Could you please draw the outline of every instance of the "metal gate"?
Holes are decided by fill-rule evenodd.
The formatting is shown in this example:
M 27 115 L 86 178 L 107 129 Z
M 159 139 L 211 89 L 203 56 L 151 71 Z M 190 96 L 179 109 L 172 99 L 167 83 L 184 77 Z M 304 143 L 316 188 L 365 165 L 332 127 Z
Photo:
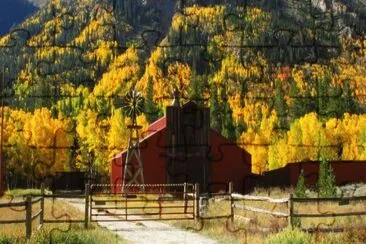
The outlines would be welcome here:
M 133 221 L 172 220 L 194 220 L 198 214 L 198 202 L 199 188 L 198 184 L 194 185 L 185 183 L 183 184 L 135 184 L 125 185 L 95 184 L 91 185 L 89 194 L 90 198 L 90 212 L 89 214 L 91 222 Z

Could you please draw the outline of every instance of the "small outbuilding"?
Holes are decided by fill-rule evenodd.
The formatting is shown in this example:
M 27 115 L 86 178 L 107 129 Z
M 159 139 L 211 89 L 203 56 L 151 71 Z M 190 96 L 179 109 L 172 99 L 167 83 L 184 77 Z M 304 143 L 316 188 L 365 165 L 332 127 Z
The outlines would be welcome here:
M 175 102 L 174 105 L 166 107 L 166 116 L 161 118 L 150 125 L 148 129 L 147 134 L 140 142 L 140 151 L 143 164 L 143 168 L 144 184 L 152 184 L 199 183 L 202 192 L 207 192 L 223 190 L 227 190 L 227 183 L 231 181 L 234 183 L 234 191 L 243 192 L 247 187 L 245 184 L 246 179 L 252 177 L 251 168 L 251 155 L 246 151 L 235 143 L 230 141 L 214 130 L 210 128 L 209 108 L 199 107 L 195 102 L 189 102 L 182 106 Z M 112 160 L 111 173 L 111 184 L 123 184 L 123 179 L 127 150 L 116 155 Z M 137 160 L 132 158 L 132 165 L 137 165 Z

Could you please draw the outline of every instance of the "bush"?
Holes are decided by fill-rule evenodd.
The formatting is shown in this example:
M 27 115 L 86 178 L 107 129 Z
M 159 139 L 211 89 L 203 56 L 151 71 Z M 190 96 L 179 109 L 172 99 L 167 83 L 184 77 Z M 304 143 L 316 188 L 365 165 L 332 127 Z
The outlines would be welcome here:
M 265 241 L 266 244 L 305 244 L 310 243 L 311 239 L 311 235 L 307 233 L 303 232 L 296 228 L 295 229 L 287 228 L 282 231 L 278 233 L 270 235 L 268 237 Z

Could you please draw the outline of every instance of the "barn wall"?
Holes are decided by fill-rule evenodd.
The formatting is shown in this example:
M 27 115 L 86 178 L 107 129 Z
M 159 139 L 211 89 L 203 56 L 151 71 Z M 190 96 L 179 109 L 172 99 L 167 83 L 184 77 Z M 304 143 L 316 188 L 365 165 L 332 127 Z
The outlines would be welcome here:
M 164 141 L 166 130 L 164 129 L 149 137 L 144 140 L 140 144 L 140 151 L 142 159 L 144 166 L 144 178 L 145 184 L 161 184 L 166 183 L 166 178 L 165 161 L 164 157 L 165 147 Z M 117 155 L 112 161 L 111 184 L 123 184 L 123 171 L 124 169 L 126 152 Z M 132 163 L 137 165 L 137 162 L 133 156 Z M 120 189 L 112 189 L 113 192 L 120 192 Z
M 278 169 L 266 172 L 262 175 L 255 178 L 256 183 L 255 181 L 256 186 L 261 187 L 269 187 L 273 186 L 280 187 L 286 187 L 290 185 L 291 184 L 290 177 L 290 172 L 291 168 L 289 167 L 284 167 Z
M 247 152 L 239 147 L 235 143 L 231 143 L 225 138 L 213 130 L 210 130 L 211 147 L 207 146 L 206 151 L 212 178 L 204 187 L 204 191 L 217 192 L 220 190 L 227 190 L 228 182 L 233 181 L 234 185 L 234 191 L 241 192 L 252 188 L 254 184 L 250 185 L 250 181 L 253 176 L 251 173 L 251 155 Z M 158 184 L 167 183 L 167 177 L 168 175 L 166 165 L 167 160 L 166 153 L 169 148 L 166 144 L 167 129 L 163 129 L 155 134 L 148 137 L 140 144 L 142 159 L 144 163 L 144 176 L 146 184 Z M 111 184 L 122 184 L 122 179 L 126 153 L 122 153 L 112 160 Z M 116 193 L 120 189 L 111 189 Z M 134 164 L 137 161 L 133 160 Z
M 343 185 L 349 183 L 355 183 L 362 182 L 366 183 L 366 161 L 331 161 L 330 164 L 332 167 L 335 177 L 337 185 Z M 307 185 L 315 185 L 317 181 L 320 162 L 305 162 L 297 164 L 290 164 L 290 177 L 289 175 L 291 185 L 296 185 L 298 177 L 302 169 L 304 169 L 304 173 Z
M 232 181 L 234 185 L 234 191 L 239 192 L 244 192 L 248 181 L 247 180 L 252 176 L 251 171 L 251 157 L 249 153 L 239 147 L 235 143 L 231 143 L 225 138 L 215 131 L 211 130 L 210 134 L 212 146 L 211 148 L 212 181 L 212 187 L 210 190 L 215 192 L 221 190 L 225 190 L 225 186 L 228 182 Z
M 255 178 L 255 184 L 259 186 L 268 187 L 281 187 L 296 186 L 298 178 L 302 169 L 304 170 L 305 181 L 306 185 L 311 186 L 315 186 L 317 182 L 320 162 L 309 161 L 307 162 L 295 163 L 291 163 L 282 168 L 266 172 L 264 175 Z M 355 183 L 362 182 L 366 183 L 366 161 L 330 161 L 336 181 L 336 185 L 343 185 L 349 183 Z

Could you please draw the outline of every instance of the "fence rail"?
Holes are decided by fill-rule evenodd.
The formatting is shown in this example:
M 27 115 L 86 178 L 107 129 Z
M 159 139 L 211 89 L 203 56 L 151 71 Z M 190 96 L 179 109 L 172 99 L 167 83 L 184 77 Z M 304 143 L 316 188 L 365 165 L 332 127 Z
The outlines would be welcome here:
M 285 213 L 279 212 L 266 210 L 254 207 L 246 206 L 242 205 L 234 204 L 234 208 L 240 209 L 242 210 L 246 210 L 250 211 L 255 212 L 266 214 L 272 215 L 278 217 L 287 217 L 290 215 Z
M 24 206 L 25 216 L 23 219 L 9 220 L 0 220 L 0 224 L 20 224 L 25 223 L 25 233 L 28 240 L 32 234 L 32 223 L 35 219 L 39 218 L 39 225 L 37 226 L 37 230 L 41 229 L 44 223 L 83 223 L 87 226 L 89 216 L 86 213 L 85 219 L 81 220 L 62 220 L 44 219 L 45 206 L 44 202 L 46 198 L 77 198 L 88 199 L 88 194 L 82 195 L 60 194 L 46 195 L 44 186 L 42 183 L 41 188 L 41 194 L 35 194 L 27 195 L 26 200 L 22 201 L 13 202 L 5 203 L 0 203 L 0 209 L 3 208 L 21 207 Z M 33 214 L 32 208 L 34 204 L 40 204 L 40 210 Z M 87 189 L 90 186 L 86 185 Z M 86 194 L 88 192 L 86 189 Z
M 182 184 L 164 184 L 124 185 L 111 185 L 107 184 L 99 185 L 91 185 L 89 197 L 89 213 L 91 222 L 103 222 L 114 221 L 114 219 L 104 219 L 101 217 L 117 217 L 119 221 L 143 221 L 158 220 L 162 221 L 169 220 L 194 220 L 197 216 L 199 192 L 199 185 L 184 183 Z M 113 189 L 117 186 L 124 190 L 118 193 L 113 192 L 106 192 L 106 189 Z M 148 204 L 152 204 L 157 206 L 148 206 Z M 131 186 L 137 189 L 131 190 Z
M 251 206 L 247 206 L 236 203 L 232 205 L 234 209 L 238 209 L 257 213 L 271 215 L 275 217 L 283 217 L 288 219 L 288 226 L 294 227 L 294 218 L 323 218 L 336 217 L 359 216 L 366 216 L 366 211 L 342 212 L 336 213 L 332 212 L 316 213 L 294 213 L 294 203 L 334 202 L 351 201 L 365 201 L 366 197 L 344 197 L 322 198 L 295 198 L 290 193 L 288 198 L 274 198 L 263 196 L 241 195 L 242 194 L 233 193 L 232 196 L 235 201 L 245 200 L 250 201 L 263 201 L 271 203 L 287 203 L 287 213 L 268 210 Z M 302 230 L 310 232 L 314 232 L 315 230 L 321 232 L 337 232 L 341 231 L 345 229 L 349 229 L 349 227 L 331 227 L 327 228 L 301 228 Z M 248 223 L 253 219 L 237 215 L 233 216 L 240 218 L 244 218 Z M 354 228 L 366 228 L 366 226 L 358 226 Z

